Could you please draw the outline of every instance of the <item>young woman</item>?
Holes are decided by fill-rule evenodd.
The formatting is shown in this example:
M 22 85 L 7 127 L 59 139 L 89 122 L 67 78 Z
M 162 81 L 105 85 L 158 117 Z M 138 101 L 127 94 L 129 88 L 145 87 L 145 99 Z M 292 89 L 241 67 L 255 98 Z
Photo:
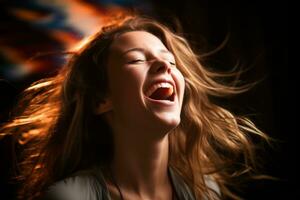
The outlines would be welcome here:
M 253 158 L 253 147 L 249 135 L 254 134 L 267 138 L 248 119 L 237 117 L 224 108 L 212 103 L 211 98 L 235 94 L 245 91 L 247 87 L 228 86 L 217 82 L 216 78 L 229 75 L 210 71 L 202 66 L 186 40 L 155 20 L 139 17 L 129 17 L 102 28 L 88 43 L 72 56 L 67 65 L 54 77 L 41 80 L 27 89 L 24 96 L 22 113 L 2 128 L 2 132 L 14 133 L 25 147 L 21 176 L 25 182 L 20 194 L 20 198 L 31 199 L 45 198 L 52 199 L 83 199 L 87 200 L 112 199 L 135 200 L 139 199 L 168 200 L 238 198 L 228 189 L 232 179 L 238 174 L 251 169 Z

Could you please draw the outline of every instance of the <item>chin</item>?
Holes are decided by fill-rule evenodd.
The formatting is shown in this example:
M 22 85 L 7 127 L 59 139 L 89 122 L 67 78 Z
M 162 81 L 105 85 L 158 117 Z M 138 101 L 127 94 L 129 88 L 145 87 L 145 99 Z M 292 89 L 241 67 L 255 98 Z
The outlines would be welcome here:
M 173 113 L 160 113 L 160 114 L 156 116 L 158 120 L 157 124 L 158 122 L 162 128 L 163 130 L 164 128 L 165 132 L 168 132 L 177 127 L 180 123 L 180 116 L 177 115 Z

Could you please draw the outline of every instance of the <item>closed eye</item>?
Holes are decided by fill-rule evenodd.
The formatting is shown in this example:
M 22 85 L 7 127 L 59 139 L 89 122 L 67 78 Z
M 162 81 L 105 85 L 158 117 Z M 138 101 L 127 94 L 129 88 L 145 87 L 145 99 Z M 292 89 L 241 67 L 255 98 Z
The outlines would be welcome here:
M 171 61 L 169 63 L 174 66 L 176 66 L 176 63 Z
M 129 61 L 128 64 L 133 64 L 145 62 L 145 60 L 141 59 L 137 59 L 135 60 Z

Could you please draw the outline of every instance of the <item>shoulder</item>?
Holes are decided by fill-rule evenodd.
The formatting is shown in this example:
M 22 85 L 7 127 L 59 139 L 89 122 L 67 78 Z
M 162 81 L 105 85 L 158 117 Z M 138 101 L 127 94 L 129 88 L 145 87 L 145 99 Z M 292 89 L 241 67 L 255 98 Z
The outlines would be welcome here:
M 108 200 L 108 193 L 104 183 L 104 180 L 100 172 L 94 169 L 90 169 L 92 170 L 87 170 L 78 172 L 72 176 L 58 182 L 49 187 L 45 195 L 44 199 L 49 200 Z
M 171 180 L 173 187 L 175 191 L 176 197 L 176 199 L 185 200 L 194 200 L 196 199 L 193 192 L 192 191 L 184 181 L 176 172 L 172 167 L 169 167 L 168 170 Z
M 195 195 L 193 191 L 175 171 L 170 167 L 169 166 L 169 171 L 173 186 L 175 190 L 177 196 L 179 199 L 196 200 Z M 221 199 L 221 193 L 219 185 L 217 183 L 213 177 L 213 176 L 208 175 L 204 175 L 204 180 L 207 187 L 210 191 L 211 197 L 213 197 L 213 199 Z M 207 198 L 209 197 L 204 197 L 205 200 L 209 199 Z
M 211 195 L 214 196 L 215 199 L 222 199 L 220 198 L 221 196 L 221 192 L 220 188 L 218 184 L 215 180 L 213 176 L 209 175 L 205 175 L 204 178 L 205 183 L 208 188 L 212 191 Z

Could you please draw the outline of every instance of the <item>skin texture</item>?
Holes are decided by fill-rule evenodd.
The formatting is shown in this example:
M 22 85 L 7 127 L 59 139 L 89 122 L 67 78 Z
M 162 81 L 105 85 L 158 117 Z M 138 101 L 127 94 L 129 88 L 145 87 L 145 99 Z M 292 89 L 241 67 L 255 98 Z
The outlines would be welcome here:
M 107 111 L 104 115 L 113 129 L 114 137 L 114 157 L 112 165 L 112 169 L 113 173 L 125 199 L 171 199 L 172 190 L 169 178 L 167 174 L 169 147 L 168 133 L 179 124 L 184 92 L 184 78 L 177 68 L 173 55 L 157 37 L 145 31 L 133 31 L 122 34 L 115 39 L 111 45 L 108 60 L 108 66 L 109 93 L 105 104 L 99 105 L 98 112 Z M 174 84 L 175 95 L 174 101 L 162 100 L 154 101 L 147 97 L 146 93 L 153 84 L 153 83 L 159 80 L 167 80 Z M 114 196 L 116 190 L 109 183 L 109 187 Z

